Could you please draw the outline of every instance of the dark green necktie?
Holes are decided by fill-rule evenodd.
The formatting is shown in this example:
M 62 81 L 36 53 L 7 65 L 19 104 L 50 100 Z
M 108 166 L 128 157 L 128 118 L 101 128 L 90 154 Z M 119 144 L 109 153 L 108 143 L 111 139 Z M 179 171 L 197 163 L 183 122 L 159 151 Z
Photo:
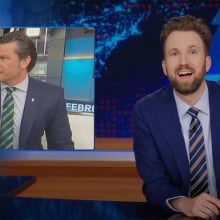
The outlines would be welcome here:
M 6 88 L 7 92 L 6 97 L 5 97 L 2 109 L 1 120 L 0 139 L 0 149 L 3 150 L 13 149 L 13 136 L 14 118 L 14 101 L 12 93 L 16 88 L 12 87 L 8 87 Z

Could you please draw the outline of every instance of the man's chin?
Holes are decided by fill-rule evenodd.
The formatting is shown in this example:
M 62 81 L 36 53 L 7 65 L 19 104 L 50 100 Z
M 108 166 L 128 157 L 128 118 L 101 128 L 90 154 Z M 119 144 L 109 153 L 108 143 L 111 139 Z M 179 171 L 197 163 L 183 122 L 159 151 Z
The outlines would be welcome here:
M 187 95 L 192 94 L 198 90 L 198 87 L 193 86 L 191 85 L 192 86 L 179 87 L 175 87 L 175 90 L 179 93 L 183 95 Z

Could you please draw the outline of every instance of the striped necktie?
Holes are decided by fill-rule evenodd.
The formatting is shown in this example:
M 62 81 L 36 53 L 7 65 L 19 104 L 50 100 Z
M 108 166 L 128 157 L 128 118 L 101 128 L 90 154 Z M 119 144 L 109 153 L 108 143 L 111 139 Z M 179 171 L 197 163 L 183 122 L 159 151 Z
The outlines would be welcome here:
M 208 192 L 208 175 L 206 163 L 206 157 L 203 132 L 202 127 L 202 126 L 197 116 L 199 111 L 200 110 L 192 106 L 187 112 L 192 118 L 190 125 L 189 138 L 189 145 L 190 167 L 190 189 L 191 197 L 195 197 L 203 192 Z
M 1 121 L 0 138 L 0 149 L 3 150 L 13 149 L 13 136 L 14 118 L 14 101 L 12 93 L 16 88 L 12 87 L 8 87 L 6 88 L 7 92 L 6 97 L 5 97 L 2 109 Z

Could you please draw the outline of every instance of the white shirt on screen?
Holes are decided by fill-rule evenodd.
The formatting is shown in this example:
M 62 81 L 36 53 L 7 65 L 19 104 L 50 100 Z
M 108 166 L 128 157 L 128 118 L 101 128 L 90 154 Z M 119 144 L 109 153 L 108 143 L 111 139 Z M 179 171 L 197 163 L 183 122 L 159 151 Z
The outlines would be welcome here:
M 17 89 L 13 92 L 14 104 L 14 126 L 13 145 L 13 149 L 18 149 L 19 147 L 19 140 L 20 126 L 22 117 L 27 93 L 29 77 L 27 76 L 24 81 L 23 81 L 15 86 L 13 86 Z M 7 92 L 5 88 L 9 86 L 1 82 L 1 113 L 2 111 L 2 106 Z

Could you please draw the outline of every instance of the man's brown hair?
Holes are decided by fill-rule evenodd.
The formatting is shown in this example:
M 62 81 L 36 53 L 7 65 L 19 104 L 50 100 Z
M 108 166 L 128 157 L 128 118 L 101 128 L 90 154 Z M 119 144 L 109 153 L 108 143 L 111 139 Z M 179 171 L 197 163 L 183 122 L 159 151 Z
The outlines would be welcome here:
M 164 55 L 164 51 L 165 43 L 169 35 L 174 31 L 194 31 L 199 35 L 202 40 L 204 44 L 205 53 L 208 55 L 208 53 L 210 46 L 212 38 L 212 34 L 208 26 L 202 18 L 197 18 L 193 16 L 189 15 L 185 15 L 185 16 L 174 17 L 172 18 L 165 24 L 164 25 L 160 35 L 160 40 L 163 52 Z
M 29 73 L 35 65 L 36 64 L 37 56 L 36 48 L 31 38 L 29 38 L 26 34 L 21 31 L 16 31 L 14 32 L 9 32 L 0 36 L 0 45 L 9 43 L 16 42 L 17 46 L 16 47 L 16 52 L 20 59 L 22 59 L 28 56 L 32 57 L 31 58 L 31 61 L 28 66 L 27 69 Z

